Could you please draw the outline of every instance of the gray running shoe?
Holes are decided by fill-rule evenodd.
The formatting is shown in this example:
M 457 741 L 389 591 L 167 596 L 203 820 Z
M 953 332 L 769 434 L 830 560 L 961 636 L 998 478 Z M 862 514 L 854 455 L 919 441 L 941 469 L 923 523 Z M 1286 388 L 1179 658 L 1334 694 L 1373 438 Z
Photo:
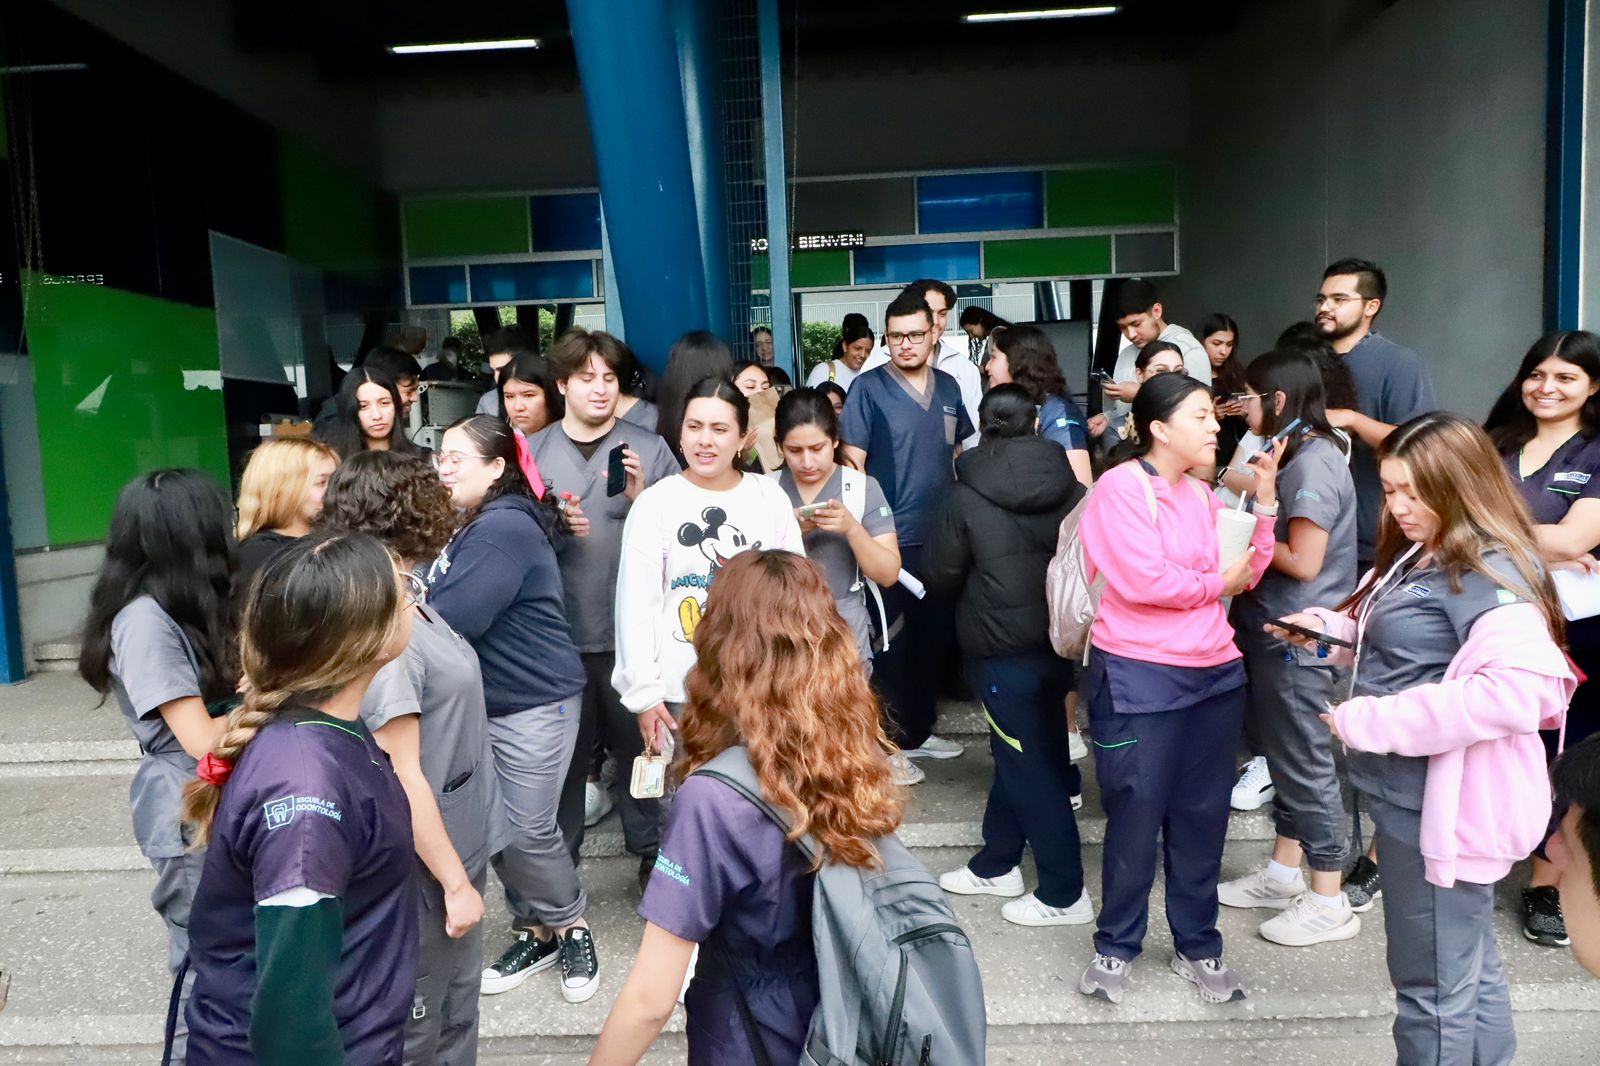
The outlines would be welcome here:
M 1190 960 L 1178 952 L 1173 959 L 1172 968 L 1175 973 L 1194 984 L 1202 998 L 1209 1002 L 1220 1003 L 1244 1000 L 1247 996 L 1241 980 L 1220 958 Z
M 1079 987 L 1081 993 L 1103 999 L 1114 1004 L 1122 1000 L 1131 963 L 1117 958 L 1097 953 L 1081 977 Z
M 1349 900 L 1354 911 L 1359 914 L 1371 911 L 1378 899 L 1382 896 L 1381 878 L 1378 865 L 1363 853 L 1343 878 L 1342 889 Z

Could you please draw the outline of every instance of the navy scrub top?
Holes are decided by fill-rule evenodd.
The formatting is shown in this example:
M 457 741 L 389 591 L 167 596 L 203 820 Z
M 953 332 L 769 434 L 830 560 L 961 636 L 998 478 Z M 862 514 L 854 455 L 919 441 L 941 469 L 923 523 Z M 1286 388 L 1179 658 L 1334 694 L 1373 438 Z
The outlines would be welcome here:
M 1502 456 L 1507 470 L 1528 504 L 1535 524 L 1559 525 L 1577 499 L 1600 498 L 1600 435 L 1588 439 L 1578 433 L 1557 449 L 1541 468 L 1524 478 L 1520 474 L 1518 452 Z

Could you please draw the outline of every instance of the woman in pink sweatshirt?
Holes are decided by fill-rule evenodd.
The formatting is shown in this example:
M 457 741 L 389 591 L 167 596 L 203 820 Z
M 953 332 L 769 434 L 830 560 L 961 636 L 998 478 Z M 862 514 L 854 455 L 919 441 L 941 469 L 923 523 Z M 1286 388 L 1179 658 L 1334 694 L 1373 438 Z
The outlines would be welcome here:
M 1209 389 L 1183 374 L 1169 374 L 1148 379 L 1134 400 L 1135 458 L 1108 471 L 1093 488 L 1081 519 L 1079 538 L 1091 572 L 1105 576 L 1105 586 L 1091 632 L 1092 650 L 1084 681 L 1097 775 L 1107 822 L 1095 956 L 1080 981 L 1080 992 L 1120 1003 L 1131 963 L 1141 951 L 1160 838 L 1165 852 L 1167 915 L 1178 950 L 1171 966 L 1212 1003 L 1243 999 L 1243 983 L 1222 961 L 1217 889 L 1244 704 L 1245 673 L 1223 602 L 1259 581 L 1271 558 L 1277 512 L 1277 454 L 1252 459 L 1258 481 L 1252 545 L 1227 568 L 1220 566 L 1216 515 L 1223 505 L 1186 470 L 1214 465 L 1218 426 Z
M 1516 1047 L 1507 982 L 1493 934 L 1493 885 L 1542 840 L 1552 807 L 1539 728 L 1559 728 L 1577 682 L 1562 651 L 1563 617 L 1520 496 L 1502 473 L 1499 457 L 1481 429 L 1458 416 L 1435 412 L 1397 427 L 1379 451 L 1384 501 L 1375 564 L 1352 597 L 1336 610 L 1312 609 L 1287 620 L 1354 645 L 1354 652 L 1329 656 L 1353 665 L 1352 696 L 1324 717 L 1349 750 L 1348 773 L 1374 820 L 1384 892 L 1388 963 L 1399 1006 L 1393 1032 L 1400 1065 L 1458 1063 L 1492 1066 L 1513 1062 Z M 1268 632 L 1315 649 L 1320 642 L 1268 627 Z

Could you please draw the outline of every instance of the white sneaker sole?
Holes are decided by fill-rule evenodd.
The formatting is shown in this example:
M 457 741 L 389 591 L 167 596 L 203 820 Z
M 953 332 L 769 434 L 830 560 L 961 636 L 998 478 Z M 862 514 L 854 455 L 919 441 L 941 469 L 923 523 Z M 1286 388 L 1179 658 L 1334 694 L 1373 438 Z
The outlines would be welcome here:
M 585 1002 L 592 998 L 598 990 L 600 983 L 598 970 L 594 977 L 583 985 L 576 987 L 568 986 L 564 980 L 561 984 L 561 992 L 565 1001 L 572 1004 L 576 1004 Z
M 906 750 L 904 753 L 908 759 L 924 759 L 947 760 L 957 758 L 964 754 L 964 749 L 952 752 L 934 751 L 920 749 Z
M 1025 927 L 1043 927 L 1085 925 L 1094 921 L 1094 915 L 1092 910 L 1085 913 L 1072 913 L 1046 918 L 1036 918 L 1031 916 L 1015 917 L 1002 911 L 1002 918 L 1009 923 Z
M 1241 803 L 1237 797 L 1230 797 L 1230 806 L 1234 811 L 1246 812 L 1256 810 L 1271 803 L 1275 796 L 1275 787 L 1259 794 L 1250 800 Z
M 1272 935 L 1263 927 L 1258 930 L 1263 939 L 1282 946 L 1295 947 L 1305 947 L 1323 943 L 1341 941 L 1352 939 L 1358 935 L 1361 929 L 1360 917 L 1352 913 L 1349 921 L 1331 930 L 1317 933 L 1286 937 Z
M 1383 893 L 1380 889 L 1365 903 L 1359 906 L 1352 904 L 1352 910 L 1357 914 L 1364 914 L 1370 912 L 1381 898 Z
M 1023 896 L 1027 889 L 1019 883 L 1014 889 L 997 885 L 981 886 L 962 880 L 959 884 L 947 882 L 942 876 L 939 880 L 940 888 L 948 893 L 967 896 L 987 895 L 1008 898 L 1015 898 Z
M 485 969 L 480 980 L 480 995 L 497 995 L 513 990 L 526 981 L 532 974 L 549 969 L 559 961 L 559 953 L 553 953 L 546 958 L 514 974 L 489 976 L 491 971 Z
M 1247 993 L 1242 989 L 1237 989 L 1227 996 L 1221 996 L 1207 989 L 1200 981 L 1189 965 L 1181 959 L 1175 956 L 1172 961 L 1171 967 L 1173 972 L 1192 984 L 1203 1000 L 1218 1004 L 1241 1001 L 1247 998 Z
M 1276 898 L 1255 901 L 1233 900 L 1224 897 L 1219 890 L 1219 905 L 1226 907 L 1243 910 L 1256 909 L 1264 909 L 1280 911 L 1287 909 L 1296 897 Z
M 1087 975 L 1080 979 L 1078 989 L 1081 994 L 1113 1004 L 1120 1004 L 1124 996 L 1124 990 L 1111 990 L 1097 984 L 1091 983 Z

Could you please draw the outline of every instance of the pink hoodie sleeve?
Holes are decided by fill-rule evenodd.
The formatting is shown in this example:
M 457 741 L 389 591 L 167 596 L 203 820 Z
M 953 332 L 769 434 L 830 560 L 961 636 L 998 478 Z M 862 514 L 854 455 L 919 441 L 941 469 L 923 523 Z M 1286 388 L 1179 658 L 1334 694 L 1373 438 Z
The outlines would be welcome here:
M 1532 604 L 1518 603 L 1492 609 L 1476 620 L 1456 660 L 1477 663 L 1466 675 L 1417 686 L 1386 697 L 1354 697 L 1334 710 L 1334 726 L 1345 745 L 1360 751 L 1417 756 L 1431 756 L 1462 749 L 1482 741 L 1535 732 L 1546 721 L 1559 718 L 1570 699 L 1575 682 L 1556 643 L 1530 635 L 1545 632 L 1544 618 Z
M 1223 585 L 1219 572 L 1201 572 L 1175 564 L 1164 554 L 1160 532 L 1152 522 L 1148 504 L 1131 477 L 1147 476 L 1136 468 L 1128 475 L 1107 474 L 1097 485 L 1080 523 L 1080 539 L 1094 568 L 1105 575 L 1108 585 L 1127 601 L 1174 609 L 1194 608 L 1220 599 Z

